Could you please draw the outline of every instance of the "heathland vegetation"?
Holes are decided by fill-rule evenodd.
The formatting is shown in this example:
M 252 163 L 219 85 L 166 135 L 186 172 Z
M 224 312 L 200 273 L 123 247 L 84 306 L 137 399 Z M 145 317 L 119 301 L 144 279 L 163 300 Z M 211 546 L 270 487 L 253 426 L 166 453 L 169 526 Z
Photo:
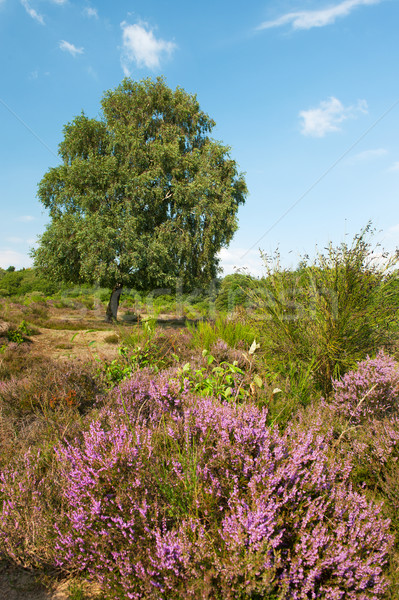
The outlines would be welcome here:
M 399 597 L 399 426 L 398 275 L 395 257 L 385 258 L 372 251 L 367 228 L 348 245 L 329 247 L 312 261 L 303 259 L 296 270 L 282 268 L 277 257 L 265 257 L 265 276 L 257 279 L 241 273 L 217 280 L 205 290 L 126 290 L 121 298 L 119 322 L 103 322 L 110 290 L 85 286 L 57 289 L 34 269 L 0 271 L 0 551 L 2 560 L 33 570 L 49 587 L 61 578 L 69 582 L 69 599 L 251 599 L 255 600 L 328 599 L 390 600 Z

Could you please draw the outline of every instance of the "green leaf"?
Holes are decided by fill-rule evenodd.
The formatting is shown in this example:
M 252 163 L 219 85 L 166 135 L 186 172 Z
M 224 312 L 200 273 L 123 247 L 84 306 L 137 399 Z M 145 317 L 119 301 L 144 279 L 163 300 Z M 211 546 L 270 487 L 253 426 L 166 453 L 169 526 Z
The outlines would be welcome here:
M 263 384 L 261 377 L 257 374 L 255 374 L 253 378 L 253 381 L 257 387 L 261 388 Z

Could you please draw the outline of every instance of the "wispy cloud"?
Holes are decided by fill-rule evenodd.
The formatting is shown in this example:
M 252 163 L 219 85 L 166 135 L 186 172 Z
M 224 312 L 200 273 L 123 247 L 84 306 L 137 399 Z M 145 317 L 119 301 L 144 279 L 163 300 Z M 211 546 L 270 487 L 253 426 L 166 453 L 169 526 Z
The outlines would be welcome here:
M 77 56 L 79 54 L 83 54 L 84 52 L 84 48 L 79 48 L 74 45 L 62 39 L 59 43 L 59 47 L 60 49 L 69 53 L 73 56 Z
M 274 20 L 264 22 L 256 29 L 261 30 L 284 26 L 290 24 L 294 30 L 298 30 L 302 29 L 307 30 L 316 27 L 321 27 L 332 24 L 339 18 L 347 16 L 357 7 L 378 4 L 383 0 L 345 0 L 337 4 L 322 9 L 312 10 L 306 10 L 287 13 Z
M 121 60 L 122 67 L 126 76 L 130 75 L 130 64 L 135 63 L 137 67 L 147 67 L 151 69 L 156 69 L 160 67 L 161 59 L 165 56 L 169 57 L 177 47 L 175 43 L 156 38 L 153 32 L 146 23 L 129 25 L 128 23 L 122 21 L 121 25 L 123 33 L 123 46 Z
M 21 0 L 21 4 L 25 9 L 29 16 L 38 22 L 43 25 L 45 24 L 43 16 L 39 14 L 36 10 L 31 7 L 28 0 Z
M 16 217 L 16 219 L 14 220 L 21 222 L 30 222 L 35 220 L 35 217 L 30 215 L 21 215 L 23 216 Z
M 50 0 L 55 4 L 62 5 L 67 3 L 69 1 L 67 0 Z
M 94 80 L 98 81 L 99 78 L 97 73 L 92 66 L 88 66 L 87 68 L 87 72 Z
M 97 9 L 90 7 L 86 7 L 83 12 L 84 15 L 90 18 L 93 18 L 98 19 L 98 13 Z
M 32 260 L 25 254 L 20 253 L 15 251 L 11 249 L 0 249 L 0 268 L 7 268 L 12 265 L 16 267 L 17 269 L 29 267 L 32 265 Z
M 388 170 L 392 172 L 398 172 L 399 170 L 399 161 L 395 162 L 394 162 Z
M 7 237 L 4 239 L 8 242 L 16 244 L 24 243 L 25 241 L 23 238 L 12 236 L 8 237 Z
M 336 97 L 331 97 L 327 100 L 321 102 L 319 106 L 308 110 L 300 111 L 299 116 L 302 121 L 301 126 L 301 134 L 313 137 L 324 137 L 327 133 L 339 131 L 341 123 L 350 118 L 355 118 L 360 114 L 367 114 L 367 102 L 364 100 L 359 100 L 355 106 L 351 106 L 345 107 Z
M 379 148 L 377 149 L 370 149 L 359 153 L 349 158 L 348 161 L 351 164 L 370 161 L 389 154 L 387 150 L 383 148 Z

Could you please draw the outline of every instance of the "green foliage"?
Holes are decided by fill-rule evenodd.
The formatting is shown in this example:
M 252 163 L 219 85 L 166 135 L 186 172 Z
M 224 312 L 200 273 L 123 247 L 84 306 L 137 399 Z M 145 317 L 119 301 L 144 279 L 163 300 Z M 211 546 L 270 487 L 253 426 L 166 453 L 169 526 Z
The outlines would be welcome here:
M 197 368 L 193 367 L 191 363 L 185 363 L 178 372 L 183 380 L 188 380 L 192 389 L 199 395 L 204 396 L 216 397 L 223 400 L 245 401 L 256 395 L 256 391 L 262 389 L 263 382 L 259 374 L 253 372 L 253 355 L 260 345 L 254 340 L 248 352 L 243 354 L 247 361 L 247 366 L 245 369 L 238 366 L 238 361 L 222 361 L 218 362 L 215 357 L 206 350 L 203 350 L 202 355 L 205 361 L 205 366 Z
M 2 289 L 6 291 L 8 295 L 17 295 L 21 290 L 21 283 L 23 279 L 23 274 L 20 272 L 15 272 L 11 271 L 9 272 L 5 272 L 2 276 L 0 280 L 0 284 Z
M 55 293 L 59 287 L 57 284 L 50 280 L 39 275 L 37 269 L 22 269 L 17 271 L 8 269 L 0 271 L 0 296 L 21 296 L 35 292 L 40 292 L 43 296 Z
M 118 350 L 119 357 L 108 363 L 102 363 L 99 370 L 104 376 L 109 386 L 113 387 L 131 376 L 136 370 L 146 367 L 151 367 L 156 373 L 163 364 L 162 356 L 159 356 L 159 348 L 156 344 L 152 344 L 152 340 L 155 333 L 155 319 L 144 322 L 143 326 L 136 330 L 136 335 L 126 333 L 121 330 L 121 337 L 124 343 Z
M 38 333 L 38 331 L 30 326 L 24 319 L 17 328 L 11 327 L 7 330 L 6 335 L 8 340 L 19 345 L 26 341 L 27 337 Z
M 187 323 L 187 327 L 192 335 L 192 342 L 194 347 L 202 349 L 210 350 L 212 346 L 220 339 L 224 340 L 232 348 L 248 346 L 257 335 L 257 329 L 251 324 L 239 319 L 230 319 L 223 315 L 219 315 L 215 321 L 200 321 L 195 324 Z
M 131 361 L 128 356 L 127 349 L 123 347 L 118 349 L 119 359 L 115 359 L 109 363 L 100 361 L 99 373 L 103 375 L 109 387 L 113 387 L 117 385 L 122 381 L 130 377 L 137 368 L 134 360 Z
M 236 273 L 225 276 L 222 281 L 220 287 L 216 300 L 216 309 L 223 311 L 233 311 L 238 306 L 246 306 L 249 300 L 248 291 L 257 287 L 257 280 L 247 274 L 241 273 Z
M 9 341 L 15 343 L 20 344 L 24 342 L 25 341 L 23 336 L 21 332 L 17 330 L 16 330 L 11 329 L 7 331 L 7 337 Z
M 338 247 L 328 246 L 326 254 L 318 254 L 313 264 L 305 258 L 296 271 L 281 268 L 278 253 L 274 262 L 264 255 L 268 276 L 259 282 L 257 289 L 250 292 L 253 305 L 257 306 L 256 323 L 262 330 L 262 345 L 265 349 L 267 362 L 271 370 L 283 371 L 285 365 L 289 366 L 287 373 L 294 367 L 302 381 L 307 381 L 326 394 L 330 392 L 332 377 L 337 378 L 353 367 L 356 362 L 376 352 L 378 348 L 392 344 L 396 337 L 397 307 L 399 298 L 397 286 L 393 285 L 392 269 L 397 264 L 397 257 L 390 258 L 382 268 L 366 238 L 371 230 L 369 225 L 355 239 L 350 247 L 345 242 Z M 311 364 L 311 373 L 307 372 Z
M 90 119 L 82 114 L 64 127 L 64 138 L 59 148 L 62 164 L 49 170 L 39 184 L 39 199 L 49 211 L 52 220 L 42 237 L 40 247 L 32 252 L 36 263 L 44 273 L 59 281 L 96 283 L 111 288 L 117 283 L 141 289 L 173 288 L 178 284 L 185 290 L 206 283 L 216 276 L 218 265 L 217 252 L 230 241 L 237 227 L 236 214 L 246 195 L 246 185 L 229 153 L 229 148 L 208 137 L 215 123 L 200 109 L 197 99 L 180 88 L 172 91 L 161 78 L 136 82 L 126 78 L 116 89 L 106 92 L 102 101 L 103 120 Z
M 24 320 L 23 319 L 18 327 L 18 331 L 27 336 L 37 335 L 38 331 L 38 330 L 33 327 L 28 323 Z

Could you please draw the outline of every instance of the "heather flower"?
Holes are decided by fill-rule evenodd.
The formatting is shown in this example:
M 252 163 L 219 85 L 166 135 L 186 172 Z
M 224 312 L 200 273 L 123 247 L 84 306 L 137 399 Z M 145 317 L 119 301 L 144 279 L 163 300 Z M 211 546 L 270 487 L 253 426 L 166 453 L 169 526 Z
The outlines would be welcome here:
M 399 366 L 397 362 L 381 350 L 373 360 L 369 357 L 358 364 L 358 368 L 345 374 L 342 379 L 333 381 L 333 387 L 334 393 L 332 403 L 339 413 L 356 423 L 375 417 L 383 417 L 397 411 L 399 398 Z
M 315 598 L 368 600 L 381 598 L 387 585 L 382 571 L 392 542 L 389 532 L 389 522 L 383 519 L 378 508 L 350 487 L 350 466 L 330 453 L 332 435 L 323 435 L 315 425 L 306 432 L 293 425 L 282 434 L 266 426 L 267 412 L 250 404 L 240 405 L 194 396 L 187 387 L 181 390 L 171 371 L 155 377 L 149 372 L 144 372 L 123 383 L 113 393 L 114 405 L 107 405 L 78 442 L 60 444 L 57 449 L 60 493 L 63 499 L 64 517 L 57 525 L 59 566 L 67 571 L 86 571 L 117 599 L 227 598 L 277 597 L 282 600 Z

